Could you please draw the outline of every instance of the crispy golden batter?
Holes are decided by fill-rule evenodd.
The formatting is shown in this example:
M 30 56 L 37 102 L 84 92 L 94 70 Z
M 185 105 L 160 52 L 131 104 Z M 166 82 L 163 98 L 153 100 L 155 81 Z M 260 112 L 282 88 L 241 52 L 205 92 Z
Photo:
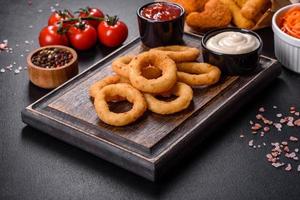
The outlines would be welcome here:
M 243 5 L 249 0 L 234 0 L 235 2 L 240 8 L 244 6 Z
M 195 29 L 204 30 L 228 26 L 230 24 L 232 17 L 230 10 L 222 3 L 218 0 L 209 0 L 205 5 L 204 11 L 202 12 L 193 12 L 188 15 L 186 19 L 186 23 L 191 27 Z
M 177 71 L 175 62 L 166 55 L 155 52 L 145 52 L 140 54 L 132 60 L 131 64 L 130 62 L 131 67 L 130 71 L 129 76 L 130 81 L 133 86 L 141 91 L 151 93 L 159 93 L 167 91 L 171 89 L 175 84 L 177 80 Z M 155 79 L 149 79 L 145 78 L 142 74 L 142 69 L 150 65 L 154 66 L 158 68 L 162 71 L 162 76 Z
M 219 68 L 214 66 L 207 63 L 187 62 L 189 63 L 178 63 L 177 66 L 178 71 L 177 73 L 178 81 L 185 83 L 191 86 L 199 86 L 210 85 L 214 84 L 219 81 L 221 74 L 221 72 Z
M 150 50 L 150 52 L 155 52 L 159 54 L 165 54 L 169 57 L 176 62 L 184 62 L 195 61 L 198 57 L 200 53 L 200 52 L 197 48 L 185 46 L 177 45 L 171 45 L 169 46 L 157 47 Z
M 246 18 L 252 20 L 254 20 L 257 15 L 263 10 L 270 1 L 268 0 L 248 0 L 243 6 L 241 10 L 242 15 Z
M 145 112 L 147 108 L 147 104 L 144 97 L 142 93 L 130 85 L 126 83 L 119 83 L 115 84 L 108 85 L 102 88 L 96 96 L 94 101 L 94 105 L 98 116 L 101 120 L 108 124 L 116 126 L 124 126 L 129 124 L 137 120 Z M 126 99 L 133 104 L 132 109 L 126 112 L 122 113 L 115 113 L 110 111 L 107 101 L 117 96 L 119 96 Z
M 177 98 L 171 101 L 165 101 L 157 99 L 154 94 L 144 94 L 146 100 L 148 105 L 149 110 L 150 110 L 155 113 L 162 114 L 172 114 L 183 110 L 187 108 L 189 105 L 193 97 L 193 92 L 192 88 L 188 85 L 183 83 L 177 82 L 177 83 L 172 89 L 169 94 L 176 96 L 177 96 Z
M 171 2 L 177 3 L 181 5 L 185 10 L 187 14 L 193 12 L 198 11 L 202 11 L 204 8 L 204 6 L 208 0 L 168 0 Z
M 237 4 L 232 0 L 219 0 L 226 5 L 227 5 L 231 12 L 233 18 L 233 22 L 236 26 L 240 28 L 251 29 L 255 25 L 253 21 L 246 18 L 241 14 L 241 10 Z

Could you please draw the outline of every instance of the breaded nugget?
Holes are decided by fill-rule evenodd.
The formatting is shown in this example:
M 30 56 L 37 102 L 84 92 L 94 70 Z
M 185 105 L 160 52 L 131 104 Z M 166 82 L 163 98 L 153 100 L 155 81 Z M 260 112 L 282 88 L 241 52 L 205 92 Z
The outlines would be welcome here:
M 193 12 L 198 11 L 202 11 L 204 8 L 204 6 L 208 0 L 170 0 L 170 2 L 178 3 L 179 4 L 183 7 L 184 7 L 185 10 L 187 14 Z
M 257 15 L 263 10 L 270 1 L 268 0 L 248 0 L 244 5 L 241 10 L 242 15 L 246 18 L 252 20 L 254 20 Z
M 249 0 L 234 0 L 237 5 L 241 8 L 243 7 L 243 5 Z
M 246 18 L 241 14 L 241 10 L 236 3 L 232 0 L 219 0 L 226 5 L 227 5 L 230 10 L 232 14 L 233 19 L 233 23 L 240 28 L 242 28 L 251 29 L 255 25 L 253 21 Z
M 232 17 L 230 10 L 222 3 L 218 0 L 210 0 L 205 4 L 204 11 L 200 12 L 193 12 L 188 15 L 186 19 L 186 23 L 191 27 L 195 29 L 204 30 L 228 26 L 231 21 Z

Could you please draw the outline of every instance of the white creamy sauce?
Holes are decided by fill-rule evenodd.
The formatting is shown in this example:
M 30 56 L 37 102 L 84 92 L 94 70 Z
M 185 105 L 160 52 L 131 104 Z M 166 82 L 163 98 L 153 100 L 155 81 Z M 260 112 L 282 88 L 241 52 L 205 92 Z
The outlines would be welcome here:
M 211 50 L 216 52 L 228 54 L 241 54 L 248 53 L 255 50 L 259 47 L 260 43 L 258 39 L 253 35 L 239 32 L 231 31 L 227 31 L 229 32 L 223 32 L 216 35 L 208 39 L 206 43 L 206 47 Z

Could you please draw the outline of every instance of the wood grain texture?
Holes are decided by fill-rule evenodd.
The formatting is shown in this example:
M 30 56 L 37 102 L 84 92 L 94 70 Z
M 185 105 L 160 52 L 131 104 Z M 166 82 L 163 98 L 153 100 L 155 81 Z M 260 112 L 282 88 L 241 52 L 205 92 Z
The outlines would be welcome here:
M 207 135 L 213 127 L 225 120 L 240 106 L 245 102 L 250 91 L 257 91 L 273 79 L 281 72 L 275 60 L 265 57 L 261 57 L 260 62 L 260 66 L 253 75 L 241 77 L 224 77 L 219 83 L 214 86 L 203 88 L 195 88 L 193 102 L 190 107 L 179 113 L 168 116 L 164 116 L 148 112 L 139 120 L 135 123 L 131 125 L 123 127 L 115 127 L 104 124 L 98 118 L 94 110 L 92 102 L 88 95 L 88 89 L 91 84 L 107 75 L 112 73 L 110 65 L 113 59 L 124 54 L 136 54 L 146 49 L 142 46 L 139 39 L 135 39 L 132 43 L 99 62 L 75 78 L 38 101 L 27 108 L 22 114 L 24 122 L 46 132 L 51 135 L 81 148 L 131 171 L 151 180 L 155 180 L 157 176 L 162 174 L 172 162 L 177 157 L 192 144 Z M 201 37 L 189 34 L 185 34 L 184 39 L 188 45 L 200 48 L 199 46 Z

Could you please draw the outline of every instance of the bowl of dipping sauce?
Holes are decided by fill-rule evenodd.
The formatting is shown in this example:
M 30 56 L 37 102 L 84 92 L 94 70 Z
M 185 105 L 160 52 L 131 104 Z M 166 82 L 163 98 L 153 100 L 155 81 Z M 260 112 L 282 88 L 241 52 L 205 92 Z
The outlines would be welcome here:
M 29 78 L 32 83 L 37 86 L 46 89 L 52 89 L 57 87 L 76 75 L 78 74 L 78 68 L 77 53 L 71 48 L 65 46 L 55 45 L 50 45 L 52 46 L 47 46 L 39 48 L 29 54 L 27 58 L 28 70 Z
M 205 34 L 202 39 L 203 57 L 204 62 L 219 66 L 223 74 L 232 75 L 245 75 L 254 72 L 258 65 L 259 61 L 259 56 L 262 49 L 263 43 L 259 35 L 252 31 L 243 29 L 235 28 L 225 28 L 211 31 Z
M 155 2 L 144 5 L 137 10 L 137 14 L 139 29 L 141 40 L 143 44 L 151 48 L 154 47 L 169 45 L 180 44 L 184 41 L 182 40 L 184 28 L 184 21 L 185 13 L 184 8 L 179 5 L 174 3 L 164 2 Z
M 297 73 L 300 73 L 300 3 L 296 3 L 282 8 L 276 12 L 273 16 L 272 23 L 272 27 L 274 34 L 274 43 L 275 55 L 281 64 L 287 68 Z

